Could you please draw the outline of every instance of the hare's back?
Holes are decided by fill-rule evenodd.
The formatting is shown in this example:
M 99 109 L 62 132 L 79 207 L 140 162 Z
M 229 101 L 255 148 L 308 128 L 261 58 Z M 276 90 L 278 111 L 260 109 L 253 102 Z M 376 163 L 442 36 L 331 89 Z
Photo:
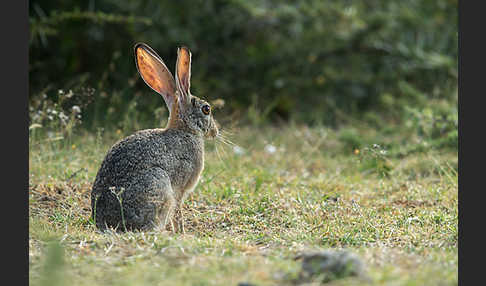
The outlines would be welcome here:
M 100 168 L 94 185 L 103 187 L 112 186 L 125 187 L 124 185 L 130 183 L 130 179 L 133 175 L 155 167 L 165 171 L 173 180 L 176 185 L 188 180 L 186 170 L 191 173 L 195 172 L 199 173 L 202 168 L 202 147 L 198 140 L 187 134 L 178 130 L 149 129 L 137 132 L 117 142 L 108 152 Z
M 97 175 L 94 185 L 119 185 L 124 179 L 128 179 L 131 175 L 154 166 L 163 167 L 163 158 L 168 149 L 164 141 L 164 135 L 163 130 L 155 129 L 145 130 L 139 131 L 115 143 L 108 152 L 103 161 Z

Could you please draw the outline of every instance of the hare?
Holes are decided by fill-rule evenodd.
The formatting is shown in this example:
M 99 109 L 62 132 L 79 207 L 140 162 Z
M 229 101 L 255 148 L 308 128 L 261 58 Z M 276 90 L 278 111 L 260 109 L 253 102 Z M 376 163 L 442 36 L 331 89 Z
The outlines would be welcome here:
M 179 231 L 184 233 L 184 229 L 181 206 L 186 196 L 194 190 L 204 166 L 204 139 L 217 137 L 219 131 L 208 103 L 190 93 L 191 53 L 187 47 L 179 47 L 175 71 L 175 79 L 162 60 L 153 49 L 143 43 L 137 43 L 134 47 L 136 68 L 146 84 L 162 96 L 169 110 L 169 119 L 166 128 L 141 130 L 115 143 L 108 152 L 99 169 L 92 187 L 91 198 L 92 216 L 98 228 L 104 230 L 109 227 L 124 231 L 157 229 L 164 230 L 168 224 L 174 232 Z M 175 229 L 174 216 L 177 211 L 178 217 Z

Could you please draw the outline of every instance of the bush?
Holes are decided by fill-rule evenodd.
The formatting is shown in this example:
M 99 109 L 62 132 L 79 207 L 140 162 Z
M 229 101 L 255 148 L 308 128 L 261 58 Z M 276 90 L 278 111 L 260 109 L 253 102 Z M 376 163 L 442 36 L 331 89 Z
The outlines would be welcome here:
M 457 101 L 457 97 L 455 102 L 443 101 L 434 101 L 427 106 L 421 109 L 414 107 L 406 107 L 405 112 L 406 118 L 405 123 L 409 130 L 418 136 L 418 144 L 413 144 L 404 152 L 407 153 L 417 151 L 425 151 L 434 148 L 447 148 L 458 149 L 458 124 Z
M 95 104 L 87 112 L 87 122 L 96 125 L 110 107 L 113 112 L 109 119 L 111 123 L 124 122 L 124 113 L 135 99 L 137 103 L 136 112 L 140 122 L 153 122 L 154 110 L 164 104 L 139 78 L 134 64 L 132 47 L 136 42 L 145 41 L 158 52 L 172 71 L 175 65 L 177 47 L 185 43 L 193 53 L 192 93 L 210 100 L 220 98 L 226 101 L 225 112 L 234 114 L 234 118 L 255 123 L 264 120 L 294 120 L 309 123 L 337 124 L 371 111 L 395 120 L 401 120 L 406 105 L 420 108 L 430 99 L 450 99 L 457 85 L 457 0 L 405 1 L 353 1 L 349 0 L 333 1 L 308 0 L 288 3 L 274 0 L 261 1 L 249 0 L 145 1 L 125 2 L 111 0 L 91 1 L 31 1 L 29 15 L 31 36 L 29 45 L 31 98 L 39 95 L 48 86 L 47 96 L 51 96 L 59 89 L 69 90 L 81 85 L 97 89 Z M 246 117 L 248 107 L 252 108 L 251 118 Z

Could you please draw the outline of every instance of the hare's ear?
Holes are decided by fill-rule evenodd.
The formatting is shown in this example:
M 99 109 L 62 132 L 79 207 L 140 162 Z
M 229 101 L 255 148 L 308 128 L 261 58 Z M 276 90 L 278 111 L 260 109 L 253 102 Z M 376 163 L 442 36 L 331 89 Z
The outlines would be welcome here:
M 173 104 L 177 101 L 176 94 L 176 87 L 174 79 L 172 75 L 162 60 L 152 48 L 143 43 L 137 43 L 134 47 L 136 67 L 137 67 L 138 71 L 145 83 L 158 93 L 161 94 L 170 112 L 173 110 Z
M 176 84 L 183 101 L 188 102 L 190 101 L 190 88 L 191 66 L 191 54 L 190 50 L 186 47 L 179 47 L 178 50 L 178 54 L 176 66 Z

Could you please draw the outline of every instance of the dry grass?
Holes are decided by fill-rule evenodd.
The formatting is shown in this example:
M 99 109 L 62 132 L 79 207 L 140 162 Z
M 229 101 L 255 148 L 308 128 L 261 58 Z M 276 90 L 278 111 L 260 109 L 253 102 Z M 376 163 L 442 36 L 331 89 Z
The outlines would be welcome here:
M 457 150 L 435 150 L 401 157 L 387 154 L 377 159 L 351 149 L 339 138 L 339 132 L 321 128 L 290 127 L 282 130 L 270 128 L 257 132 L 250 130 L 235 130 L 230 139 L 242 148 L 211 142 L 207 145 L 206 167 L 199 185 L 184 205 L 186 235 L 153 232 L 99 233 L 90 222 L 90 186 L 107 149 L 121 134 L 90 135 L 80 136 L 68 142 L 46 142 L 30 145 L 30 219 L 29 240 L 30 284 L 51 284 L 56 281 L 77 285 L 233 285 L 246 281 L 259 285 L 291 285 L 300 270 L 299 262 L 292 259 L 300 252 L 313 249 L 346 248 L 358 254 L 367 266 L 369 279 L 365 281 L 354 278 L 333 281 L 328 285 L 457 285 Z M 384 136 L 372 130 L 364 130 L 361 135 L 364 143 L 373 141 L 392 150 L 400 148 L 405 135 Z M 59 276 L 48 270 L 57 267 Z M 386 162 L 386 170 L 379 162 Z

